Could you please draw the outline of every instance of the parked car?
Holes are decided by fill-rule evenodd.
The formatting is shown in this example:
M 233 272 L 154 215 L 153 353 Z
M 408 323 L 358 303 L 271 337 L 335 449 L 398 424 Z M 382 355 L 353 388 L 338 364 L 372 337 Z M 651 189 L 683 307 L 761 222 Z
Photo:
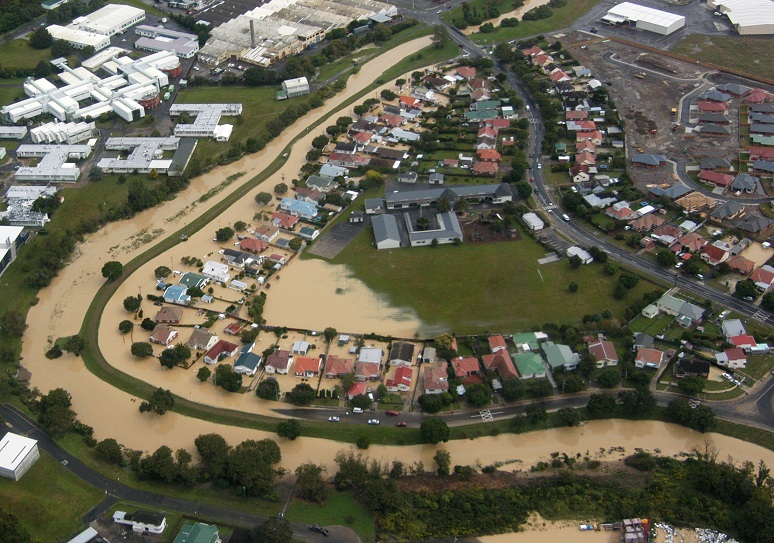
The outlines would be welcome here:
M 387 410 L 386 413 L 387 416 L 398 416 L 400 412 L 392 410 Z
M 315 524 L 316 525 L 310 525 L 308 526 L 309 530 L 320 533 L 325 536 L 327 537 L 329 535 L 329 531 L 323 527 L 319 525 Z
M 337 416 L 330 416 L 328 419 L 328 421 L 333 422 L 339 422 L 340 420 L 341 419 Z
M 380 420 L 378 419 L 369 419 L 368 422 L 369 425 L 378 425 L 380 424 Z
M 395 424 L 396 427 L 405 427 L 407 426 L 406 422 L 405 422 L 402 421 Z M 773 372 L 774 374 L 774 369 Z

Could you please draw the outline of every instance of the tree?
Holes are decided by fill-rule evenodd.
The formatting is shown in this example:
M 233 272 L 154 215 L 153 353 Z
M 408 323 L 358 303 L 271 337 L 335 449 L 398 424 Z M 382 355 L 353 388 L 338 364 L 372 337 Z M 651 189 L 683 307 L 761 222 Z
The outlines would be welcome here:
M 628 289 L 632 289 L 638 284 L 639 280 L 638 276 L 632 273 L 628 272 L 623 272 L 619 277 L 619 284 Z
M 482 383 L 476 383 L 467 387 L 465 397 L 469 406 L 476 408 L 483 407 L 491 402 L 491 391 L 489 387 Z
M 420 399 L 420 405 L 423 412 L 430 413 L 437 413 L 444 407 L 443 402 L 441 395 L 433 394 L 424 394 Z
M 519 379 L 507 379 L 502 384 L 503 387 L 501 391 L 503 398 L 507 401 L 516 401 L 523 397 L 524 393 L 524 387 L 522 381 Z
M 612 261 L 607 261 L 604 265 L 603 269 L 605 273 L 606 274 L 611 276 L 616 274 L 619 270 L 619 266 L 616 262 Z
M 293 237 L 290 241 L 288 245 L 288 246 L 292 251 L 297 252 L 302 247 L 302 243 L 301 239 L 297 237 Z
M 164 279 L 170 275 L 171 275 L 172 271 L 170 268 L 162 265 L 162 266 L 157 267 L 154 271 L 154 276 L 158 279 Z
M 288 189 L 288 186 L 284 183 L 279 183 L 274 186 L 274 193 L 281 196 L 287 193 Z
M 234 371 L 233 367 L 228 364 L 220 364 L 215 371 L 215 384 L 227 391 L 232 392 L 237 392 L 241 390 L 243 381 L 242 375 Z
M 450 473 L 451 462 L 450 458 L 450 454 L 448 451 L 441 449 L 436 452 L 434 456 L 434 460 L 437 466 L 437 474 L 441 476 L 448 476 Z
M 579 287 L 578 283 L 574 282 L 570 282 L 572 283 L 569 283 L 568 288 L 569 292 L 574 293 L 578 291 Z
M 329 138 L 322 134 L 312 139 L 312 147 L 316 149 L 323 149 L 329 142 Z
M 696 396 L 704 390 L 705 382 L 699 375 L 688 375 L 679 380 L 678 385 L 679 389 L 684 393 L 690 396 Z
M 371 443 L 370 438 L 366 435 L 359 435 L 356 441 L 356 446 L 358 449 L 365 450 L 369 448 Z
M 406 84 L 406 79 L 402 78 L 400 78 L 395 81 L 395 85 L 400 89 L 401 88 Z
M 103 277 L 104 277 L 110 282 L 117 280 L 121 275 L 123 271 L 123 266 L 120 262 L 116 261 L 109 261 L 103 265 L 101 272 Z
M 338 334 L 336 328 L 330 327 L 326 327 L 324 330 L 323 334 L 325 338 L 327 343 L 330 343 Z
M 31 35 L 29 41 L 29 45 L 34 48 L 40 50 L 45 49 L 51 47 L 54 41 L 53 38 L 45 26 L 41 26 Z
M 290 419 L 288 420 L 282 421 L 277 424 L 277 433 L 279 437 L 285 438 L 290 440 L 294 440 L 301 435 L 301 427 L 300 422 L 296 419 Z
M 583 263 L 582 259 L 577 255 L 572 255 L 569 259 L 570 266 L 574 269 L 576 269 L 580 267 Z
M 14 337 L 22 337 L 27 327 L 24 315 L 18 310 L 13 309 L 5 312 L 0 318 L 0 328 L 6 335 Z
M 298 384 L 286 395 L 289 402 L 293 403 L 295 405 L 303 406 L 308 405 L 316 398 L 316 392 L 307 382 Z
M 66 337 L 62 344 L 61 348 L 65 351 L 70 353 L 76 356 L 79 356 L 85 347 L 85 340 L 81 336 L 77 335 Z
M 644 388 L 639 388 L 632 391 L 629 390 L 619 393 L 619 399 L 621 403 L 621 407 L 623 411 L 627 416 L 644 418 L 652 412 L 656 406 L 656 401 L 650 391 Z
M 148 357 L 153 356 L 153 349 L 151 344 L 147 342 L 136 342 L 132 344 L 130 351 L 132 355 L 138 358 L 144 358 Z
M 322 476 L 325 469 L 324 467 L 313 463 L 304 463 L 297 467 L 295 472 L 296 476 L 296 484 L 294 492 L 295 496 L 308 501 L 316 503 L 324 503 L 327 498 L 327 486 Z
M 198 380 L 202 382 L 206 382 L 211 376 L 212 372 L 211 371 L 208 367 L 205 366 L 201 368 L 198 371 L 196 376 Z
M 153 393 L 150 400 L 142 402 L 139 407 L 139 412 L 152 412 L 161 415 L 165 414 L 167 410 L 171 409 L 174 405 L 175 401 L 174 397 L 171 391 L 160 388 L 157 388 Z
M 614 368 L 607 368 L 598 374 L 597 379 L 601 387 L 608 388 L 612 388 L 618 385 L 621 381 L 621 374 L 619 370 Z
M 528 182 L 524 181 L 520 181 L 515 184 L 515 187 L 518 194 L 522 199 L 528 199 L 532 194 L 532 187 Z
M 577 375 L 573 374 L 566 374 L 566 372 L 561 380 L 560 387 L 564 393 L 575 393 L 580 392 L 586 389 L 586 385 L 582 378 Z
M 392 101 L 396 99 L 397 95 L 392 91 L 388 89 L 385 89 L 381 91 L 380 95 L 383 100 L 388 101 Z
M 3 535 L 4 540 L 16 543 L 30 543 L 32 540 L 30 535 L 27 531 L 21 524 L 16 516 L 4 510 L 0 509 L 0 531 Z
M 70 394 L 64 389 L 58 388 L 50 391 L 47 395 L 43 395 L 40 399 L 37 405 L 39 416 L 39 423 L 54 437 L 59 437 L 64 435 L 74 427 L 76 420 L 76 414 L 71 408 L 72 403 Z
M 276 379 L 267 378 L 260 382 L 256 388 L 256 395 L 260 398 L 268 400 L 277 400 L 280 393 L 280 388 Z
M 229 227 L 224 227 L 217 230 L 215 235 L 215 239 L 219 242 L 225 242 L 231 239 L 235 234 L 234 230 Z
M 144 330 L 151 331 L 155 329 L 156 325 L 155 321 L 149 318 L 144 318 L 140 325 Z M 190 288 L 189 291 L 190 293 Z
M 444 195 L 438 198 L 436 205 L 436 209 L 442 213 L 447 212 L 451 210 L 451 205 L 449 201 Z
M 111 438 L 107 438 L 99 442 L 95 447 L 95 452 L 98 458 L 109 463 L 121 466 L 124 461 L 121 447 L 115 439 Z
M 557 414 L 561 422 L 567 426 L 573 427 L 574 426 L 578 426 L 582 420 L 581 412 L 577 409 L 569 407 L 571 408 L 563 408 L 558 410 Z
M 448 425 L 442 419 L 434 417 L 428 417 L 421 423 L 420 430 L 420 436 L 424 442 L 435 444 L 448 441 L 450 433 Z
M 434 338 L 434 342 L 438 357 L 449 360 L 457 356 L 457 351 L 453 349 L 454 343 L 454 339 L 449 333 L 444 333 Z
M 761 301 L 760 306 L 767 311 L 774 312 L 774 292 L 769 292 L 764 295 Z
M 290 543 L 293 539 L 293 532 L 289 522 L 283 518 L 277 517 L 271 517 L 262 524 L 257 526 L 253 530 L 252 535 L 254 543 Z
M 204 434 L 197 437 L 194 443 L 198 452 L 202 459 L 205 471 L 214 479 L 221 477 L 225 471 L 226 465 L 231 448 L 222 436 L 218 434 Z
M 615 397 L 609 394 L 592 394 L 589 399 L 586 408 L 587 413 L 590 418 L 604 418 L 612 416 L 614 413 L 617 405 Z
M 130 296 L 125 298 L 123 302 L 123 306 L 127 312 L 135 312 L 139 309 L 141 304 L 141 300 L 136 296 Z
M 56 58 L 69 56 L 73 50 L 72 46 L 67 41 L 60 39 L 54 41 L 51 45 L 50 53 L 52 58 Z
M 353 398 L 350 402 L 351 406 L 359 408 L 364 409 L 364 410 L 370 408 L 372 401 L 369 396 L 363 394 L 359 394 Z
M 272 195 L 266 192 L 260 192 L 255 196 L 255 200 L 258 205 L 265 205 L 272 201 L 273 198 Z
M 677 260 L 676 256 L 671 250 L 663 249 L 657 252 L 656 259 L 658 264 L 664 267 L 669 267 L 675 265 Z
M 164 350 L 159 357 L 160 364 L 164 367 L 171 369 L 178 365 L 183 363 L 191 357 L 191 352 L 189 348 L 181 344 L 179 344 Z
M 547 412 L 544 403 L 535 403 L 529 405 L 526 410 L 526 415 L 529 421 L 533 426 L 539 424 L 544 423 L 547 419 Z
M 747 280 L 738 281 L 735 286 L 735 296 L 742 298 L 752 298 L 754 299 L 758 297 L 758 292 L 754 282 L 750 279 L 745 279 Z
M 326 127 L 326 132 L 330 137 L 335 139 L 341 132 L 341 128 L 335 125 L 331 125 L 331 126 Z
M 232 484 L 244 487 L 245 494 L 266 498 L 273 490 L 276 473 L 272 466 L 281 460 L 281 454 L 278 446 L 272 439 L 264 439 L 259 441 L 247 440 L 237 445 L 230 453 L 226 467 L 226 476 Z

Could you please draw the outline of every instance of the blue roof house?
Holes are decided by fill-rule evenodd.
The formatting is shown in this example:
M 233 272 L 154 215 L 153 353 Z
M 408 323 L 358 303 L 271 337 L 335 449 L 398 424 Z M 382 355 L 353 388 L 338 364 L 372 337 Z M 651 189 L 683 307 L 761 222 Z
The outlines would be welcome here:
M 179 285 L 171 285 L 165 291 L 163 297 L 165 302 L 180 305 L 187 305 L 191 300 L 191 296 L 187 294 L 187 288 Z
M 280 204 L 281 209 L 287 211 L 290 215 L 309 220 L 317 216 L 317 208 L 314 204 L 289 198 L 283 198 Z

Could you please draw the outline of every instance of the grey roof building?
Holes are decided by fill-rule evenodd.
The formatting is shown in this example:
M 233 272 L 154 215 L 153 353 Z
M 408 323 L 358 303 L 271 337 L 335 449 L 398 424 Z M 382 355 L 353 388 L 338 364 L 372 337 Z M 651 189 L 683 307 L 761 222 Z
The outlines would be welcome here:
M 728 200 L 719 206 L 712 212 L 711 217 L 717 220 L 723 220 L 736 217 L 740 213 L 744 211 L 744 206 L 732 200 Z
M 678 198 L 692 191 L 691 189 L 681 184 L 677 184 L 672 186 L 667 189 L 663 189 L 660 187 L 654 187 L 650 188 L 650 193 L 656 196 L 665 196 L 673 200 Z
M 666 162 L 668 158 L 664 155 L 646 154 L 637 153 L 632 156 L 632 162 L 636 164 L 641 164 L 649 166 L 659 166 L 662 162 Z
M 732 83 L 728 83 L 724 84 L 716 85 L 716 89 L 724 93 L 731 94 L 737 96 L 741 96 L 753 89 L 743 85 Z
M 749 194 L 756 194 L 766 196 L 766 193 L 760 182 L 760 179 L 747 173 L 742 172 L 738 174 L 730 186 L 730 189 L 736 191 L 742 191 Z
M 421 207 L 433 205 L 443 196 L 452 204 L 461 199 L 483 201 L 490 201 L 494 203 L 502 203 L 513 200 L 513 194 L 507 183 L 496 184 L 461 186 L 450 186 L 418 190 L 393 192 L 387 195 L 385 199 L 387 209 L 402 209 L 412 207 Z
M 711 123 L 707 123 L 701 125 L 699 129 L 701 133 L 707 134 L 718 135 L 730 135 L 731 132 L 729 127 L 724 125 Z
M 751 233 L 756 234 L 770 227 L 774 222 L 770 219 L 756 215 L 751 215 L 739 221 L 736 226 L 742 230 Z
M 700 158 L 700 169 L 730 169 L 732 165 L 730 160 L 725 158 L 713 157 L 709 157 L 705 158 Z
M 703 100 L 708 100 L 720 102 L 725 102 L 729 101 L 732 97 L 731 95 L 721 92 L 717 90 L 708 90 L 698 96 L 698 99 Z
M 371 222 L 373 227 L 375 242 L 377 249 L 391 249 L 400 247 L 400 235 L 396 218 L 392 215 L 385 215 L 381 214 L 373 217 Z
M 752 169 L 756 171 L 761 171 L 769 173 L 774 173 L 774 162 L 770 161 L 762 160 L 758 160 L 752 163 Z
M 405 212 L 404 218 L 408 232 L 411 247 L 430 245 L 435 241 L 440 244 L 454 243 L 457 239 L 463 240 L 463 233 L 461 227 L 455 213 L 451 212 L 444 212 L 436 215 L 437 227 L 432 229 L 417 231 L 413 229 L 410 216 Z

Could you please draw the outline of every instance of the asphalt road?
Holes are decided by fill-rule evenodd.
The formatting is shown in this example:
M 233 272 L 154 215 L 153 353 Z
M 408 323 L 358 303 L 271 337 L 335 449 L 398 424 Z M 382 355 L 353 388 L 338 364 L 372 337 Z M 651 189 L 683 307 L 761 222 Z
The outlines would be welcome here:
M 156 510 L 176 511 L 192 517 L 199 518 L 235 526 L 252 527 L 265 521 L 266 517 L 236 510 L 173 497 L 128 487 L 119 481 L 114 481 L 94 471 L 51 439 L 39 425 L 13 406 L 6 404 L 0 406 L 0 414 L 16 433 L 25 435 L 38 441 L 38 446 L 82 480 L 105 492 L 106 498 L 86 515 L 84 522 L 89 522 L 99 516 L 118 500 L 135 502 Z M 291 522 L 295 538 L 310 543 L 320 543 L 333 540 L 348 543 L 359 543 L 360 539 L 351 529 L 342 526 L 330 527 L 332 539 L 310 531 L 305 524 Z

